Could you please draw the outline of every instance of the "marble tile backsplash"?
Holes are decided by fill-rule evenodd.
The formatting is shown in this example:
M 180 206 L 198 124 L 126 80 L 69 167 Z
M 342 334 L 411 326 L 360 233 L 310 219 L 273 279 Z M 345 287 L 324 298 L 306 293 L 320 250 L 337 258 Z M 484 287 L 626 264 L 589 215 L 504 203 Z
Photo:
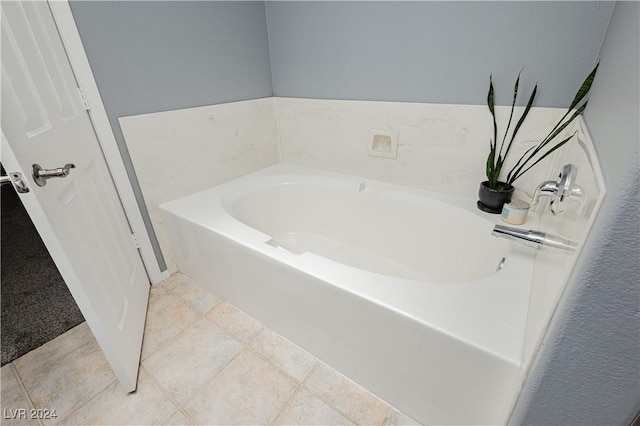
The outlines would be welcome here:
M 283 162 L 387 181 L 467 197 L 477 197 L 478 183 L 485 179 L 485 165 L 489 147 L 489 139 L 493 137 L 491 116 L 487 106 L 358 101 L 345 101 L 287 98 L 276 98 L 276 103 L 281 145 L 281 158 Z M 564 111 L 556 108 L 534 108 L 519 132 L 517 141 L 512 148 L 506 167 L 513 163 L 528 149 L 544 138 Z M 397 160 L 367 155 L 370 128 L 399 132 Z M 529 194 L 548 174 L 554 158 L 548 158 L 517 181 L 517 188 Z M 504 130 L 509 116 L 509 107 L 497 107 L 498 128 Z

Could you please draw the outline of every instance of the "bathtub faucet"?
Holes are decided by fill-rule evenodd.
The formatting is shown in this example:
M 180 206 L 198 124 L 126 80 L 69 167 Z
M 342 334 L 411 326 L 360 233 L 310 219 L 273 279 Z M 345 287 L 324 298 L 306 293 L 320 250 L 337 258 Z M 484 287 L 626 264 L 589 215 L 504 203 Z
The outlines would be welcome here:
M 532 248 L 541 249 L 544 247 L 548 247 L 562 250 L 575 251 L 577 247 L 577 243 L 558 236 L 537 231 L 531 230 L 526 230 L 499 225 L 496 224 L 491 234 L 497 237 L 503 238 L 518 242 Z
M 550 204 L 550 211 L 554 216 L 565 211 L 569 200 L 577 201 L 581 205 L 584 194 L 583 188 L 574 184 L 577 174 L 577 167 L 572 164 L 566 164 L 563 168 L 558 181 L 547 181 L 540 184 L 536 189 L 533 196 L 532 207 L 536 206 L 539 202 L 541 197 L 546 196 L 553 197 Z

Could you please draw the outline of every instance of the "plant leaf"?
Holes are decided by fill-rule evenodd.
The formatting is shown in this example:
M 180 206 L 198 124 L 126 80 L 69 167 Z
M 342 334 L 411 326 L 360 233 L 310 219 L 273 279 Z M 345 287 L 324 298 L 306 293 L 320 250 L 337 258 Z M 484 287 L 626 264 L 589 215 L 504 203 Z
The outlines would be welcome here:
M 526 107 L 515 128 L 510 141 L 504 156 L 506 160 L 508 154 L 518 132 L 521 126 L 525 120 L 528 115 L 534 101 L 537 91 L 537 83 L 533 90 Z
M 522 159 L 532 150 L 530 149 L 521 157 L 512 169 L 512 173 L 515 169 L 514 175 L 510 172 L 508 176 L 508 181 L 510 176 L 514 180 L 525 172 L 520 172 L 532 158 L 541 151 L 562 131 L 576 118 L 583 113 L 588 103 L 588 100 L 577 110 L 574 113 L 568 120 L 564 122 L 549 135 L 538 145 L 537 145 L 531 154 L 520 164 Z M 525 170 L 526 172 L 530 167 Z
M 497 143 L 497 126 L 495 114 L 494 101 L 494 91 L 492 81 L 492 75 L 490 75 L 490 85 L 488 94 L 487 99 L 488 106 L 490 111 L 492 115 L 493 120 L 494 136 L 492 144 L 492 148 L 494 151 Z
M 530 157 L 534 156 L 561 132 L 579 115 L 583 112 L 586 107 L 587 101 L 578 109 L 578 112 L 571 117 L 568 122 L 564 121 L 576 105 L 580 103 L 580 102 L 589 91 L 599 65 L 599 62 L 584 82 L 574 99 L 571 105 L 563 116 L 552 129 L 545 139 L 539 144 L 537 149 L 532 153 Z M 512 170 L 513 171 L 520 163 L 523 157 L 521 157 Z M 526 164 L 530 159 L 529 157 L 524 163 Z
M 589 92 L 599 66 L 599 62 L 583 83 L 574 98 L 570 106 L 561 118 L 554 126 L 546 137 L 538 144 L 529 148 L 518 160 L 507 175 L 506 183 L 511 184 L 538 163 L 571 140 L 575 133 L 555 145 L 545 152 L 546 147 L 580 115 L 584 112 L 589 101 L 584 99 Z M 537 92 L 537 83 L 523 113 L 515 127 L 503 156 L 502 151 L 512 119 L 520 75 L 520 71 L 514 89 L 514 100 L 507 128 L 497 156 L 497 164 L 493 164 L 496 159 L 496 145 L 497 127 L 493 99 L 493 89 L 492 80 L 490 76 L 490 87 L 488 99 L 489 107 L 492 113 L 494 126 L 494 141 L 491 146 L 490 158 L 492 163 L 491 174 L 496 180 L 507 157 L 517 134 L 529 113 Z M 538 159 L 534 160 L 539 155 Z
M 493 179 L 493 169 L 494 165 L 493 163 L 494 151 L 492 148 L 487 158 L 486 169 L 486 176 L 490 183 L 490 187 Z
M 573 101 L 568 109 L 570 110 L 576 107 L 589 91 L 596 74 L 597 70 L 599 66 L 599 62 L 592 71 L 586 78 L 576 94 Z
M 574 114 L 551 134 L 540 144 L 534 153 L 534 155 L 542 149 L 549 143 L 561 132 L 576 118 L 583 113 L 586 108 L 588 101 L 586 101 L 580 108 L 576 110 Z
M 495 181 L 496 183 L 499 179 L 500 174 L 502 167 L 503 162 L 504 160 L 503 158 L 499 153 L 497 158 L 496 165 L 496 166 L 494 170 L 494 175 Z
M 516 170 L 524 158 L 533 150 L 537 148 L 537 145 L 531 147 L 526 151 L 521 156 L 508 174 L 507 177 L 507 181 L 508 183 L 511 179 L 511 175 L 514 174 L 514 170 Z M 518 172 L 521 168 L 521 166 L 518 170 Z M 526 160 L 525 163 L 526 165 Z
M 512 120 L 518 91 L 520 75 L 521 75 L 521 70 L 518 75 L 514 86 L 514 91 L 512 104 L 509 118 L 508 122 L 500 148 L 499 153 L 502 154 L 502 152 L 508 133 Z M 506 158 L 506 153 L 505 156 Z
M 565 144 L 575 136 L 577 132 L 574 132 L 572 135 L 557 144 L 548 151 L 537 160 L 531 165 L 523 171 L 513 176 L 507 183 L 512 184 L 517 179 L 545 158 Z

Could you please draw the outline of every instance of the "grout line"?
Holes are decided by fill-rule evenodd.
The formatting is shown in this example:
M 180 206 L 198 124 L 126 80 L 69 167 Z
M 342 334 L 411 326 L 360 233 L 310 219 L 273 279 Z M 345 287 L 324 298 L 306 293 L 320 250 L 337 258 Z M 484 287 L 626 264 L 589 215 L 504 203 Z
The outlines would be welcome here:
M 220 323 L 207 315 L 204 316 L 215 325 L 227 334 L 232 337 L 243 345 L 250 346 L 257 338 L 267 327 L 261 322 L 257 320 L 226 300 L 224 298 L 222 303 L 226 302 L 234 308 L 254 321 L 261 325 L 262 328 L 259 331 L 252 335 L 250 337 L 247 341 L 242 340 L 237 334 L 228 329 Z M 210 313 L 215 307 L 214 308 L 207 313 Z
M 141 352 L 140 366 L 142 362 L 147 359 L 154 354 L 159 350 L 167 346 L 170 341 L 183 333 L 190 328 L 191 324 L 197 322 L 197 319 L 193 321 L 188 323 L 185 328 L 180 330 L 176 335 L 169 338 L 143 357 Z M 175 297 L 178 301 L 178 302 L 183 304 L 200 316 L 207 316 L 198 310 L 193 308 L 189 304 L 185 303 L 183 299 L 176 295 L 168 289 L 166 289 L 168 292 L 160 296 L 161 298 L 167 295 Z M 144 346 L 144 330 L 143 333 L 143 340 L 142 342 Z M 149 312 L 147 308 L 147 316 Z
M 83 322 L 72 328 L 63 333 L 52 340 L 46 342 L 42 345 L 16 359 L 11 362 L 15 366 L 15 362 L 22 359 L 26 356 L 37 351 L 45 346 L 45 345 L 49 344 L 52 346 L 51 342 L 64 340 L 63 336 L 75 329 L 85 324 L 85 325 L 89 331 L 89 334 L 87 338 L 78 342 L 77 344 L 69 348 L 64 352 L 60 353 L 59 356 L 54 358 L 50 360 L 45 364 L 41 365 L 34 373 L 41 374 L 45 370 L 51 365 L 61 359 L 68 354 L 72 352 L 81 346 L 95 338 L 91 330 L 85 320 Z M 18 368 L 15 367 L 17 373 Z M 49 349 L 45 351 L 50 352 Z
M 16 382 L 13 386 L 7 387 L 5 383 L 6 382 L 1 382 L 0 385 L 0 392 L 5 392 L 11 390 L 20 385 L 21 380 L 17 372 L 17 370 L 15 366 L 12 361 L 6 364 L 1 368 L 6 369 L 8 370 L 6 371 L 12 371 L 12 374 Z
M 118 382 L 116 377 L 104 387 L 101 389 L 92 397 L 84 403 L 73 409 L 66 415 L 58 421 L 55 422 L 56 425 L 69 424 L 67 421 L 69 419 L 77 412 L 85 406 L 95 399 L 104 392 L 110 387 Z M 111 367 L 109 364 L 109 370 Z
M 206 314 L 210 312 L 221 303 L 226 300 L 220 296 L 198 283 L 194 280 L 185 275 L 188 279 L 192 283 L 196 286 L 210 293 L 215 296 L 219 299 L 207 312 L 203 312 L 199 309 L 191 304 L 189 301 L 184 298 L 178 293 L 172 289 L 168 287 L 164 286 L 167 292 L 169 292 L 177 297 L 187 305 L 196 311 L 206 316 Z
M 188 413 L 185 407 L 176 399 L 175 399 L 167 389 L 159 383 L 155 376 L 144 366 L 140 364 L 140 368 L 144 370 L 147 375 L 156 385 L 167 398 L 189 419 L 193 421 L 192 417 Z M 202 385 L 192 390 L 193 391 L 186 396 L 187 401 L 191 399 L 191 397 L 213 381 L 242 351 L 241 349 L 225 363 Z M 197 425 L 197 422 L 193 423 Z
M 31 408 L 36 408 L 34 403 L 18 371 L 12 361 L 11 364 L 13 368 L 14 374 L 14 375 L 17 379 L 18 383 L 17 387 L 21 388 L 23 393 L 26 397 L 29 404 L 30 404 Z M 36 419 L 39 425 L 43 425 L 43 423 L 41 419 Z
M 163 386 L 157 381 L 156 377 L 149 372 L 146 367 L 140 364 L 140 370 L 144 372 L 147 376 L 154 384 L 166 399 L 173 404 L 177 411 L 174 411 L 165 419 L 160 423 L 162 424 L 166 423 L 170 419 L 178 412 L 180 412 L 186 416 L 188 420 L 189 420 L 196 424 L 190 416 L 188 416 L 179 403 L 171 396 L 169 392 L 165 390 Z
M 226 335 L 234 340 L 243 346 L 248 346 L 249 343 L 244 342 L 233 333 L 214 320 L 214 319 L 208 316 L 216 307 L 225 302 L 226 302 L 238 309 L 235 305 L 233 305 L 224 298 L 203 286 L 199 283 L 181 272 L 180 273 L 186 277 L 197 286 L 209 292 L 219 298 L 221 300 L 213 306 L 210 310 L 205 313 L 193 307 L 180 296 L 169 288 L 163 285 L 167 292 L 169 294 L 175 297 L 183 304 L 194 311 L 200 317 L 205 319 Z M 165 342 L 144 357 L 145 360 L 160 349 L 168 345 L 172 339 L 174 339 L 185 332 L 189 328 L 187 327 Z M 252 338 L 253 341 L 262 331 Z M 244 311 L 240 311 L 244 314 L 247 315 Z M 260 323 L 263 326 L 264 328 L 264 324 Z
M 113 384 L 117 382 L 117 377 L 116 379 L 115 374 L 113 379 L 107 383 L 104 387 L 97 391 L 95 395 L 88 400 L 76 407 L 71 409 L 66 415 L 54 421 L 53 424 L 57 425 L 62 424 L 76 412 L 98 396 Z M 43 366 L 42 371 L 38 372 L 41 374 L 48 369 L 56 362 L 76 351 L 77 351 L 84 346 L 90 344 L 95 338 L 90 330 L 90 338 L 83 341 L 76 346 L 66 352 L 61 356 Z M 32 407 L 32 408 L 37 409 L 18 370 L 14 365 L 16 377 L 18 377 L 19 383 L 27 397 L 28 400 Z M 56 338 L 64 338 L 63 336 L 71 330 L 67 331 Z M 37 419 L 39 424 L 45 424 L 41 419 Z M 112 370 L 110 364 L 108 367 L 111 372 Z M 103 353 L 101 348 L 98 347 L 102 354 Z
M 310 388 L 304 383 L 301 387 L 323 402 L 332 409 L 337 412 L 355 425 L 359 425 L 360 423 L 356 421 L 352 418 L 346 413 L 337 407 L 330 401 L 321 395 Z
M 386 425 L 386 422 L 390 414 L 391 414 L 392 406 L 388 404 L 388 407 L 384 416 L 382 420 L 381 426 L 382 425 Z
M 332 370 L 338 375 L 366 392 L 370 396 L 383 403 L 386 407 L 386 411 L 384 417 L 382 417 L 382 421 L 384 422 L 390 410 L 396 408 L 385 400 L 374 394 L 363 386 L 344 375 L 337 370 L 320 360 L 319 359 L 314 368 L 309 372 L 302 385 L 304 388 L 336 411 L 355 424 L 360 424 L 352 418 L 345 412 L 339 408 L 332 402 L 323 396 L 318 392 L 313 390 L 307 383 L 308 380 L 313 370 L 321 364 L 323 364 Z
M 288 407 L 290 403 L 298 394 L 299 393 L 302 386 L 299 384 L 295 390 L 292 394 L 283 404 L 279 410 L 276 414 L 268 423 L 270 425 L 278 425 L 277 420 L 281 417 Z
M 112 385 L 118 382 L 118 380 L 108 360 L 106 360 L 108 369 L 115 377 L 110 381 L 92 397 L 83 403 L 76 407 L 71 409 L 68 414 L 61 418 L 60 421 L 55 422 L 56 425 L 67 423 L 66 420 L 68 419 L 79 410 L 88 404 L 88 403 L 96 398 Z M 91 339 L 67 354 L 68 355 L 75 351 L 79 350 L 83 346 L 91 343 Z M 102 349 L 96 341 L 96 345 L 101 355 L 106 357 Z
M 261 359 L 265 361 L 273 367 L 287 378 L 292 381 L 298 386 L 302 385 L 302 382 L 294 377 L 283 369 L 270 359 L 258 352 L 253 348 L 247 346 L 247 349 L 257 356 Z
M 322 361 L 321 362 L 318 358 L 314 357 L 315 361 L 316 360 L 314 364 L 307 374 L 303 380 L 301 384 L 304 385 L 306 385 L 307 380 L 308 380 L 311 375 L 311 374 L 318 366 Z
M 180 412 L 188 421 L 194 425 L 198 425 L 198 421 L 197 423 L 190 414 L 185 410 L 181 408 L 179 408 L 172 416 L 167 419 L 167 421 L 171 419 L 177 412 Z
M 277 159 L 278 163 L 283 163 L 283 149 L 282 136 L 280 122 L 279 101 L 279 97 L 272 97 L 272 102 L 274 114 L 274 119 L 276 126 L 276 149 Z

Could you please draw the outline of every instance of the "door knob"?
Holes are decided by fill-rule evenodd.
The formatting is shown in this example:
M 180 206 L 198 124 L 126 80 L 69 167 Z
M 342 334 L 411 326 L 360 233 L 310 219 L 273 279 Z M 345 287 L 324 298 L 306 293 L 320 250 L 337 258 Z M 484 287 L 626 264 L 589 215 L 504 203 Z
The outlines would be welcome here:
M 70 163 L 65 164 L 62 168 L 48 169 L 44 169 L 37 163 L 32 165 L 32 175 L 36 184 L 39 186 L 43 187 L 46 185 L 47 179 L 54 178 L 64 178 L 68 176 L 72 168 L 75 168 L 75 165 Z

